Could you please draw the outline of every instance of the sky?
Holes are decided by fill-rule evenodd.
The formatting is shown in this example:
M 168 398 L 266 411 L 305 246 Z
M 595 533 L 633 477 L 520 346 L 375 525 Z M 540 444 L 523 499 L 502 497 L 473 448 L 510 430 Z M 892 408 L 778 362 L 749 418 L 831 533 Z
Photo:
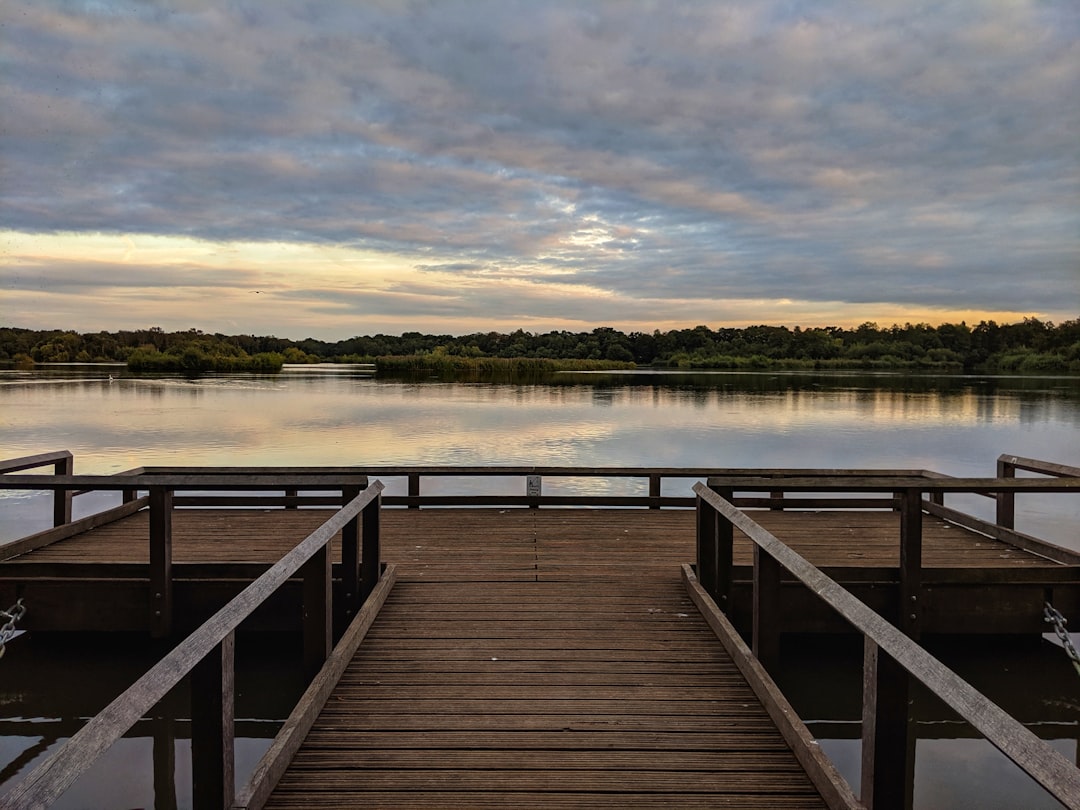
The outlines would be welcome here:
M 151 327 L 331 339 L 370 334 L 617 329 L 625 331 L 762 324 L 804 326 L 1074 319 L 1080 315 L 1080 10 L 1074 0 L 685 2 L 519 0 L 162 2 L 0 0 L 0 325 L 92 331 Z

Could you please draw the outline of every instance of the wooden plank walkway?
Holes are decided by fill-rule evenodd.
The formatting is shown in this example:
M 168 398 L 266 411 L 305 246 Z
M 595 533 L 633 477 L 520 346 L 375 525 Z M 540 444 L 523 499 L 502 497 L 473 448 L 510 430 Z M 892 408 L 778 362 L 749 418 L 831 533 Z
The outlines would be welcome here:
M 734 664 L 689 599 L 674 570 L 667 575 L 560 582 L 399 582 L 271 799 L 269 808 L 408 807 L 824 807 L 824 803 Z

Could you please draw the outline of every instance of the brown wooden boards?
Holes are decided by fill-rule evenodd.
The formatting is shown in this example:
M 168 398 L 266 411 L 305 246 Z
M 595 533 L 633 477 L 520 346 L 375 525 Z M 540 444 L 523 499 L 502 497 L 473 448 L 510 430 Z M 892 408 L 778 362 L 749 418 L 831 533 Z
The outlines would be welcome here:
M 615 806 L 824 807 L 809 780 L 730 659 L 669 569 L 664 580 L 653 575 L 568 582 L 399 582 L 267 805 L 276 808 L 364 806 L 395 807 L 546 807 Z

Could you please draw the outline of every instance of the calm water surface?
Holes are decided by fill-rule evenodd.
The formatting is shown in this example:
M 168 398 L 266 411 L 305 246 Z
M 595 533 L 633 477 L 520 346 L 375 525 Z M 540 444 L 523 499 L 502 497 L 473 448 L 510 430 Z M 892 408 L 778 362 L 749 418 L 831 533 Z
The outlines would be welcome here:
M 66 448 L 75 454 L 75 473 L 111 473 L 142 465 L 378 465 L 383 464 L 484 465 L 929 468 L 957 476 L 990 476 L 1001 452 L 1080 464 L 1080 380 L 1059 378 L 909 377 L 903 375 L 675 373 L 567 374 L 541 383 L 499 384 L 375 380 L 353 369 L 297 367 L 274 376 L 209 376 L 197 379 L 131 377 L 112 369 L 67 367 L 34 372 L 0 372 L 0 405 L 4 458 Z M 11 782 L 134 679 L 157 652 L 126 644 L 76 651 L 93 673 L 94 689 L 75 689 L 62 652 L 25 637 L 14 642 L 0 666 L 0 737 L 0 783 Z M 968 733 L 927 699 L 916 707 L 921 714 L 916 772 L 916 807 L 1056 807 L 987 744 Z M 935 651 L 1070 757 L 1076 757 L 1080 683 L 1059 650 L 1037 639 L 1007 654 L 951 647 Z M 106 791 L 124 784 L 123 806 L 186 806 L 186 748 L 184 712 L 163 710 L 159 719 L 145 722 L 72 791 L 61 806 L 110 806 Z M 791 649 L 783 684 L 846 776 L 857 784 L 859 653 L 840 644 L 834 649 Z M 1018 528 L 1079 549 L 1080 499 L 1062 495 L 1018 498 Z M 10 539 L 45 526 L 49 512 L 41 495 L 0 491 L 0 539 Z M 241 774 L 260 755 L 280 710 L 272 701 L 245 697 Z M 270 667 L 242 664 L 242 694 L 260 695 Z M 596 482 L 567 480 L 545 484 L 545 491 L 585 491 Z M 179 788 L 154 779 L 153 765 L 168 767 L 168 747 Z M 989 503 L 974 497 L 949 503 L 989 517 Z M 146 767 L 118 781 L 132 757 L 144 759 Z M 521 487 L 520 482 L 482 481 L 476 487 Z M 404 481 L 390 481 L 391 491 L 404 491 Z

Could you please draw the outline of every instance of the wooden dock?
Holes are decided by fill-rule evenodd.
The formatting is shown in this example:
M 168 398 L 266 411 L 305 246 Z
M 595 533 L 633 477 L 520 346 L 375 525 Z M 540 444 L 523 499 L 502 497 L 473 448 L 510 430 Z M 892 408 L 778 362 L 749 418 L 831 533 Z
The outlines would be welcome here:
M 486 497 L 419 495 L 419 470 L 383 470 L 409 476 L 408 496 L 384 497 L 372 470 L 134 471 L 127 476 L 73 476 L 58 463 L 56 476 L 7 476 L 13 486 L 56 490 L 56 528 L 17 542 L 0 563 L 0 604 L 19 597 L 32 606 L 23 629 L 193 634 L 15 788 L 8 800 L 12 807 L 43 807 L 190 671 L 194 679 L 192 727 L 196 803 L 208 807 L 834 807 L 861 807 L 767 673 L 784 633 L 859 632 L 865 637 L 862 802 L 880 809 L 907 805 L 911 737 L 905 732 L 908 678 L 919 679 L 1064 803 L 1080 806 L 1080 771 L 932 659 L 914 640 L 924 633 L 1041 632 L 1048 598 L 1068 616 L 1080 616 L 1080 555 L 1014 531 L 1010 508 L 1017 492 L 1080 491 L 1078 471 L 1055 464 L 1054 480 L 956 479 L 915 471 L 590 471 L 584 475 L 648 475 L 648 495 L 628 497 L 539 496 Z M 233 792 L 233 640 L 242 621 L 246 630 L 301 631 L 311 684 L 244 790 Z M 121 489 L 126 504 L 102 516 L 72 522 L 62 493 L 84 488 Z M 940 503 L 948 492 L 997 493 L 999 521 L 991 524 L 955 514 Z M 695 498 L 661 497 L 660 475 L 695 476 Z M 523 468 L 514 475 L 572 474 Z

